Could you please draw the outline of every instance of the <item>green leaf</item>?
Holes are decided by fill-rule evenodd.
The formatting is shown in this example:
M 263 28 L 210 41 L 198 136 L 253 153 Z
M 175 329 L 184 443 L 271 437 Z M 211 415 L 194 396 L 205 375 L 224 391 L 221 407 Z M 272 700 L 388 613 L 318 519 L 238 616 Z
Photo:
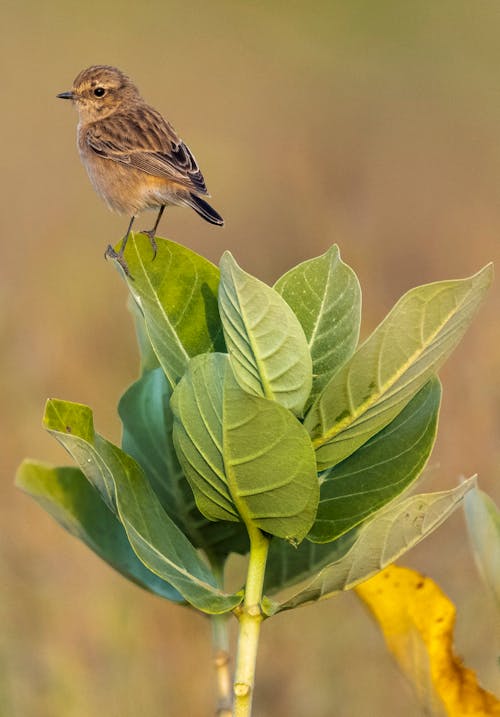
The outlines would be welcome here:
M 147 331 L 144 317 L 140 308 L 131 294 L 130 294 L 127 302 L 127 306 L 133 318 L 137 341 L 139 347 L 140 357 L 140 364 L 141 374 L 154 369 L 160 365 L 157 357 L 151 345 Z
M 123 425 L 122 447 L 124 451 L 133 457 L 141 466 L 154 489 L 165 511 L 196 547 L 220 554 L 228 554 L 232 552 L 247 552 L 248 546 L 247 532 L 240 524 L 208 521 L 196 507 L 192 490 L 183 473 L 175 452 L 172 439 L 173 415 L 170 406 L 171 390 L 162 369 L 158 369 L 146 373 L 126 391 L 119 402 L 119 412 Z
M 299 546 L 295 547 L 286 541 L 276 538 L 272 539 L 267 562 L 264 585 L 265 594 L 271 594 L 309 578 L 321 568 L 330 563 L 339 559 L 346 554 L 356 539 L 359 528 L 355 528 L 334 541 L 323 544 L 313 543 L 305 539 Z
M 72 467 L 54 467 L 26 460 L 19 468 L 16 478 L 16 485 L 31 496 L 60 524 L 71 534 L 80 539 L 106 562 L 127 578 L 153 593 L 175 602 L 184 602 L 182 596 L 169 584 L 147 569 L 132 550 L 123 526 L 106 505 L 79 469 Z
M 338 247 L 334 245 L 324 254 L 318 257 L 304 262 L 293 268 L 278 280 L 274 288 L 285 299 L 296 315 L 304 330 L 312 359 L 313 369 L 313 387 L 308 402 L 309 406 L 321 392 L 328 381 L 352 355 L 356 347 L 359 336 L 361 308 L 361 289 L 356 275 L 352 269 L 341 260 Z
M 441 394 L 440 382 L 435 376 L 419 391 L 395 419 L 349 457 L 322 475 L 320 481 L 320 499 L 315 522 L 307 538 L 315 542 L 323 543 L 334 540 L 360 523 L 411 486 L 421 473 L 432 450 L 436 435 Z
M 472 545 L 475 559 L 478 569 L 484 582 L 490 589 L 496 601 L 498 607 L 500 608 L 500 511 L 491 498 L 481 490 L 477 489 L 468 493 L 465 498 L 464 505 L 466 520 L 470 541 Z
M 321 476 L 320 500 L 316 521 L 308 536 L 296 550 L 284 542 L 274 538 L 271 544 L 266 571 L 265 591 L 269 593 L 305 579 L 329 562 L 337 561 L 348 551 L 356 538 L 361 521 L 365 521 L 370 515 L 410 486 L 422 469 L 433 445 L 436 430 L 441 391 L 438 379 L 433 378 L 419 392 L 393 422 L 347 459 Z M 330 541 L 323 544 L 309 542 L 319 537 Z
M 274 535 L 298 542 L 306 535 L 314 520 L 319 492 L 313 449 L 308 435 L 296 418 L 279 404 L 247 393 L 240 388 L 235 380 L 227 354 L 206 354 L 192 359 L 189 369 L 174 391 L 172 402 L 174 417 L 174 441 L 181 464 L 194 492 L 198 508 L 208 519 L 242 521 Z
M 128 539 L 135 553 L 148 569 L 172 585 L 192 606 L 209 613 L 221 613 L 229 611 L 241 602 L 241 596 L 226 594 L 217 588 L 214 576 L 186 537 L 164 511 L 153 489 L 135 460 L 94 432 L 92 412 L 88 407 L 58 400 L 48 400 L 44 421 L 45 426 L 73 457 L 87 478 L 98 491 L 111 509 L 115 511 L 127 533 Z
M 55 399 L 49 399 L 46 404 L 43 422 L 45 428 L 54 434 L 56 438 L 72 456 L 90 482 L 94 486 L 109 509 L 116 513 L 115 486 L 112 471 L 113 465 L 107 466 L 99 452 L 94 446 L 94 442 L 103 440 L 94 431 L 92 412 L 87 406 Z
M 219 280 L 219 271 L 212 263 L 190 250 L 167 239 L 157 239 L 158 251 L 154 261 L 149 240 L 145 235 L 131 233 L 127 244 L 125 256 L 131 276 L 125 277 L 130 291 L 143 314 L 149 339 L 170 384 L 174 386 L 185 371 L 189 358 L 200 353 L 217 350 L 224 350 L 224 339 L 217 306 L 217 292 Z
M 412 496 L 390 504 L 384 508 L 358 529 L 357 537 L 349 551 L 323 568 L 315 578 L 302 589 L 281 603 L 266 598 L 264 605 L 267 614 L 271 614 L 329 597 L 339 592 L 351 589 L 392 563 L 436 529 L 459 505 L 465 494 L 476 484 L 473 477 L 452 490 L 435 493 Z
M 465 333 L 492 280 L 492 268 L 489 264 L 477 274 L 467 279 L 439 282 L 415 288 L 402 297 L 385 319 L 342 369 L 330 380 L 307 414 L 305 424 L 313 440 L 319 471 L 331 467 L 347 457 L 390 422 L 439 368 Z
M 118 410 L 123 425 L 122 448 L 140 464 L 154 489 L 163 507 L 184 532 L 190 517 L 190 509 L 194 501 L 191 490 L 183 474 L 171 440 L 173 417 L 169 404 L 171 393 L 170 387 L 161 368 L 143 374 L 140 379 L 130 386 L 119 401 Z
M 224 333 L 236 379 L 242 388 L 253 395 L 276 401 L 300 416 L 312 388 L 312 362 L 304 332 L 297 318 L 289 306 L 276 291 L 242 270 L 229 252 L 225 252 L 220 263 L 219 307 Z

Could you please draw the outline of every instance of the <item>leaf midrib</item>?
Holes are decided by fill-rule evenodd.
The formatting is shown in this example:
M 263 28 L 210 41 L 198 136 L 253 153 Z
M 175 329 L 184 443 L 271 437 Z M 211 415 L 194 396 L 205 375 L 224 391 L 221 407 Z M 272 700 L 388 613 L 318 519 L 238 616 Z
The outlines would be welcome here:
M 259 375 L 261 384 L 263 388 L 265 397 L 271 400 L 274 400 L 274 395 L 269 378 L 265 369 L 265 365 L 259 357 L 256 348 L 256 344 L 248 327 L 249 325 L 249 321 L 247 313 L 241 303 L 239 289 L 237 286 L 236 281 L 232 267 L 231 268 L 231 276 L 233 285 L 235 289 L 235 296 L 238 303 L 239 311 L 245 330 L 252 354 L 255 360 Z
M 186 363 L 189 359 L 189 355 L 181 342 L 178 334 L 163 307 L 159 299 L 158 293 L 155 289 L 151 281 L 149 273 L 147 272 L 136 242 L 134 237 L 132 244 L 135 250 L 140 267 L 152 294 L 154 298 L 154 303 L 158 308 L 170 331 L 175 338 L 177 347 L 179 348 Z M 146 325 L 150 324 L 149 317 L 145 317 Z M 135 294 L 132 287 L 130 280 L 129 283 L 130 290 Z M 141 298 L 140 293 L 139 295 L 139 301 Z
M 453 316 L 455 316 L 466 301 L 469 296 L 468 291 L 461 301 L 455 306 L 453 310 L 448 312 L 445 319 L 432 334 L 430 338 L 425 345 L 415 351 L 393 376 L 393 377 L 380 387 L 378 391 L 360 405 L 357 410 L 334 425 L 330 430 L 312 440 L 315 450 L 328 443 L 337 435 L 345 430 L 364 414 L 382 398 L 398 381 L 407 371 L 425 352 L 434 342 L 436 338 Z M 324 425 L 324 418 L 320 403 L 319 407 L 321 424 Z M 385 341 L 388 332 L 386 330 L 381 338 L 381 344 Z M 377 363 L 377 375 L 379 371 L 380 360 Z M 350 392 L 350 383 L 348 382 L 348 389 Z M 349 372 L 352 364 L 348 370 Z

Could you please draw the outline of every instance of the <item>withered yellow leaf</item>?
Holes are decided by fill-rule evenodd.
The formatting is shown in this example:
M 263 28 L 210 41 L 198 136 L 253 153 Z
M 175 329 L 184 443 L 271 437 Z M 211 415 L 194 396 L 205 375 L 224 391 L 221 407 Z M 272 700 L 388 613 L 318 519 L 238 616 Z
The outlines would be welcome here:
M 453 634 L 456 612 L 454 605 L 432 580 L 410 569 L 392 565 L 355 588 L 357 594 L 367 606 L 380 626 L 389 649 L 396 659 L 401 669 L 415 686 L 419 698 L 432 713 L 455 717 L 500 717 L 500 702 L 494 695 L 480 687 L 474 672 L 465 667 L 453 651 Z

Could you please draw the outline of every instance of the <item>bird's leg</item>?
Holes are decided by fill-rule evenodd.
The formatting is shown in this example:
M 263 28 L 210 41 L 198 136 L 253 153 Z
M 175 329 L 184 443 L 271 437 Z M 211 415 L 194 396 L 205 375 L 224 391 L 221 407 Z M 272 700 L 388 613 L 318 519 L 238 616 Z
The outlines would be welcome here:
M 123 270 L 126 275 L 130 277 L 130 273 L 126 262 L 123 256 L 128 239 L 131 232 L 132 226 L 135 219 L 135 214 L 131 219 L 126 233 L 122 240 L 120 249 L 117 253 L 110 244 L 108 246 L 105 253 L 105 258 L 110 258 L 114 259 L 119 263 Z
M 156 234 L 156 230 L 158 226 L 166 206 L 167 205 L 162 205 L 159 210 L 155 223 L 152 229 L 148 230 L 142 230 L 141 232 L 149 237 L 153 251 L 153 260 L 155 259 L 157 252 L 157 245 L 155 239 Z

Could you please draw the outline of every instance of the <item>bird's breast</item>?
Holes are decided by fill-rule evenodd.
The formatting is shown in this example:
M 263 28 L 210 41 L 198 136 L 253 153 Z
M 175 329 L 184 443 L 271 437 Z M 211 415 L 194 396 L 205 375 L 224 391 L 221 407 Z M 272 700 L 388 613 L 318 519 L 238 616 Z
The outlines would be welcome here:
M 186 192 L 184 188 L 168 178 L 151 175 L 124 163 L 100 156 L 91 149 L 86 141 L 85 128 L 79 127 L 78 132 L 78 149 L 82 162 L 97 193 L 106 203 L 110 209 L 121 214 L 134 215 L 146 209 L 154 209 L 166 204 L 183 204 L 183 198 Z

